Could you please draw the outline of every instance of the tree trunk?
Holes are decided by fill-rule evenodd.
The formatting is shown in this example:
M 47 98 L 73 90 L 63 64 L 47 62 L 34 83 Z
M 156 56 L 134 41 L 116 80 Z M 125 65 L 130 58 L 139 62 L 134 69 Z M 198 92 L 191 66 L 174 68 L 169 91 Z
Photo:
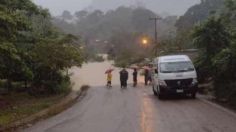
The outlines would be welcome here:
M 11 79 L 7 79 L 7 88 L 8 92 L 11 92 L 12 90 L 12 80 Z
M 69 76 L 69 69 L 67 67 L 66 72 L 66 76 Z
M 27 80 L 25 80 L 24 84 L 25 82 L 25 89 L 27 89 Z

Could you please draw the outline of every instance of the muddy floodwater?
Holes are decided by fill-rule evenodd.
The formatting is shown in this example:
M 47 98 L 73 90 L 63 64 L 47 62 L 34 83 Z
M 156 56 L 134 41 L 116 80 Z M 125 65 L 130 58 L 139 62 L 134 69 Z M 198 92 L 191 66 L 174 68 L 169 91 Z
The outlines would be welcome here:
M 106 62 L 98 63 L 99 62 L 89 63 L 83 64 L 83 66 L 79 68 L 80 67 L 73 67 L 70 71 L 72 74 L 72 80 L 74 84 L 74 89 L 77 90 L 79 89 L 81 85 L 100 86 L 105 86 L 106 84 L 106 76 L 105 71 L 110 68 L 114 69 L 114 71 L 112 73 L 113 77 L 112 82 L 113 85 L 118 85 L 120 84 L 119 77 L 119 71 L 122 69 L 113 66 L 113 62 L 111 61 L 104 61 Z M 132 74 L 133 70 L 131 69 L 127 69 L 129 73 L 129 78 L 128 83 L 132 83 Z M 142 83 L 144 82 L 143 78 L 144 77 L 139 75 L 138 79 L 140 83 Z M 140 72 L 142 72 L 141 70 Z

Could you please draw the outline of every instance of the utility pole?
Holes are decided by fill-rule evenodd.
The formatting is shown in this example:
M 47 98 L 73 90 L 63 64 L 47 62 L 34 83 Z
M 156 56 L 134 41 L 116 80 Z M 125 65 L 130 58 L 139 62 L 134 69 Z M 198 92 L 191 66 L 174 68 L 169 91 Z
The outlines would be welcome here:
M 155 43 L 156 47 L 158 45 L 157 34 L 157 24 L 158 20 L 162 20 L 161 19 L 160 17 L 152 17 L 154 18 L 149 18 L 149 20 L 151 20 L 155 22 Z M 155 49 L 155 56 L 157 52 L 157 47 Z

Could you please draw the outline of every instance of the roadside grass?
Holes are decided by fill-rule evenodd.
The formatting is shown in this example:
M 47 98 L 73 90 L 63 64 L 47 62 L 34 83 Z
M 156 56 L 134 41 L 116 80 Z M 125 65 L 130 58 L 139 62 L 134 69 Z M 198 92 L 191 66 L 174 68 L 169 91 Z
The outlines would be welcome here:
M 31 96 L 26 93 L 11 93 L 10 95 L 0 96 L 0 100 L 5 101 L 6 101 L 8 105 L 4 107 L 1 107 L 0 105 L 0 127 L 3 127 L 8 125 L 11 123 L 27 117 L 40 111 L 51 106 L 59 101 L 64 98 L 67 94 L 61 94 L 50 96 L 39 97 L 35 97 Z

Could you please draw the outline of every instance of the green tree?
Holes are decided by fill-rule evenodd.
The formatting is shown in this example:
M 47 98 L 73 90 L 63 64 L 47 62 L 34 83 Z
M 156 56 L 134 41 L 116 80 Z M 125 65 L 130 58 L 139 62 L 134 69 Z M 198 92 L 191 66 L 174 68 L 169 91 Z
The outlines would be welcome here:
M 81 53 L 79 47 L 73 43 L 77 39 L 71 35 L 67 35 L 63 37 L 56 40 L 49 39 L 41 41 L 40 43 L 35 45 L 30 53 L 32 55 L 33 65 L 32 69 L 34 74 L 33 83 L 36 87 L 35 86 L 34 92 L 42 91 L 46 91 L 46 93 L 53 93 L 57 92 L 58 88 L 63 80 L 64 77 L 67 77 L 62 73 L 73 66 L 81 66 L 82 62 L 83 62 L 83 58 L 80 53 Z
M 65 10 L 64 12 L 63 10 L 62 17 L 65 21 L 66 20 L 71 20 L 73 17 L 69 11 Z
M 10 1 L 6 0 L 2 0 L 0 3 L 0 22 L 1 26 L 0 31 L 0 58 L 1 64 L 0 68 L 1 79 L 7 79 L 8 81 L 8 88 L 11 88 L 11 81 L 25 78 L 23 79 L 28 79 L 32 78 L 32 73 L 25 63 L 22 60 L 20 53 L 16 46 L 17 40 L 21 33 L 22 32 L 30 30 L 30 24 L 28 23 L 26 15 L 29 16 L 33 14 L 38 14 L 39 12 L 37 6 L 36 6 L 29 0 L 19 0 L 21 1 L 14 0 Z
M 208 17 L 214 13 L 217 14 L 224 6 L 224 0 L 201 0 L 201 4 L 197 4 L 188 9 L 188 11 L 182 16 L 178 19 L 175 25 L 177 29 L 177 36 L 176 40 L 178 43 L 178 45 L 183 45 L 180 47 L 187 48 L 193 48 L 194 46 L 192 43 L 192 39 L 191 34 L 194 29 L 195 26 L 200 24 L 208 19 Z
M 14 45 L 13 45 L 9 43 L 2 43 L 0 46 L 0 64 L 1 62 L 0 69 L 0 75 L 1 79 L 7 79 L 8 85 L 8 90 L 11 90 L 12 86 L 11 85 L 12 81 L 20 80 L 22 79 L 26 80 L 25 79 L 29 80 L 32 79 L 32 75 L 33 76 L 31 71 L 24 62 L 24 60 L 23 62 L 18 54 L 17 50 Z
M 11 89 L 11 82 L 16 81 L 24 81 L 29 83 L 33 89 L 39 89 L 35 91 L 37 92 L 43 90 L 47 93 L 55 93 L 63 82 L 64 81 L 69 82 L 68 76 L 64 75 L 64 70 L 73 66 L 80 66 L 83 61 L 83 58 L 80 51 L 78 42 L 80 42 L 77 38 L 72 35 L 67 35 L 61 32 L 56 28 L 55 28 L 51 22 L 51 17 L 48 11 L 37 6 L 30 0 L 2 0 L 0 3 L 0 63 L 0 79 L 6 79 L 8 83 L 8 88 Z
M 196 46 L 200 49 L 200 55 L 197 62 L 198 72 L 199 70 L 200 75 L 203 79 L 212 78 L 214 86 L 214 91 L 216 96 L 218 100 L 223 100 L 236 108 L 236 102 L 235 104 L 236 96 L 236 82 L 235 84 L 236 76 L 236 41 L 235 37 L 236 31 L 235 29 L 236 1 L 228 0 L 226 3 L 225 9 L 219 14 L 215 17 L 208 18 L 208 21 L 195 29 L 194 37 Z
M 200 75 L 205 78 L 208 77 L 212 77 L 216 71 L 214 70 L 214 66 L 213 62 L 214 62 L 213 58 L 220 52 L 225 48 L 229 46 L 230 44 L 230 35 L 226 29 L 226 28 L 222 22 L 222 20 L 218 18 L 212 17 L 210 19 L 204 23 L 196 28 L 193 34 L 194 41 L 194 45 L 200 50 L 199 57 L 196 62 Z
M 217 70 L 215 74 L 214 82 L 216 98 L 220 100 L 223 99 L 228 103 L 233 106 L 236 107 L 236 102 L 235 104 L 236 96 L 236 82 L 235 84 L 236 76 L 236 38 L 236 32 L 235 28 L 236 24 L 235 25 L 236 16 L 235 18 L 236 12 L 236 1 L 231 0 L 227 0 L 226 3 L 226 7 L 221 14 L 220 17 L 223 21 L 225 26 L 230 34 L 230 45 L 229 45 L 218 53 L 214 58 L 214 64 Z
M 75 12 L 75 16 L 80 20 L 81 20 L 87 16 L 88 14 L 88 12 L 84 10 L 80 11 Z

